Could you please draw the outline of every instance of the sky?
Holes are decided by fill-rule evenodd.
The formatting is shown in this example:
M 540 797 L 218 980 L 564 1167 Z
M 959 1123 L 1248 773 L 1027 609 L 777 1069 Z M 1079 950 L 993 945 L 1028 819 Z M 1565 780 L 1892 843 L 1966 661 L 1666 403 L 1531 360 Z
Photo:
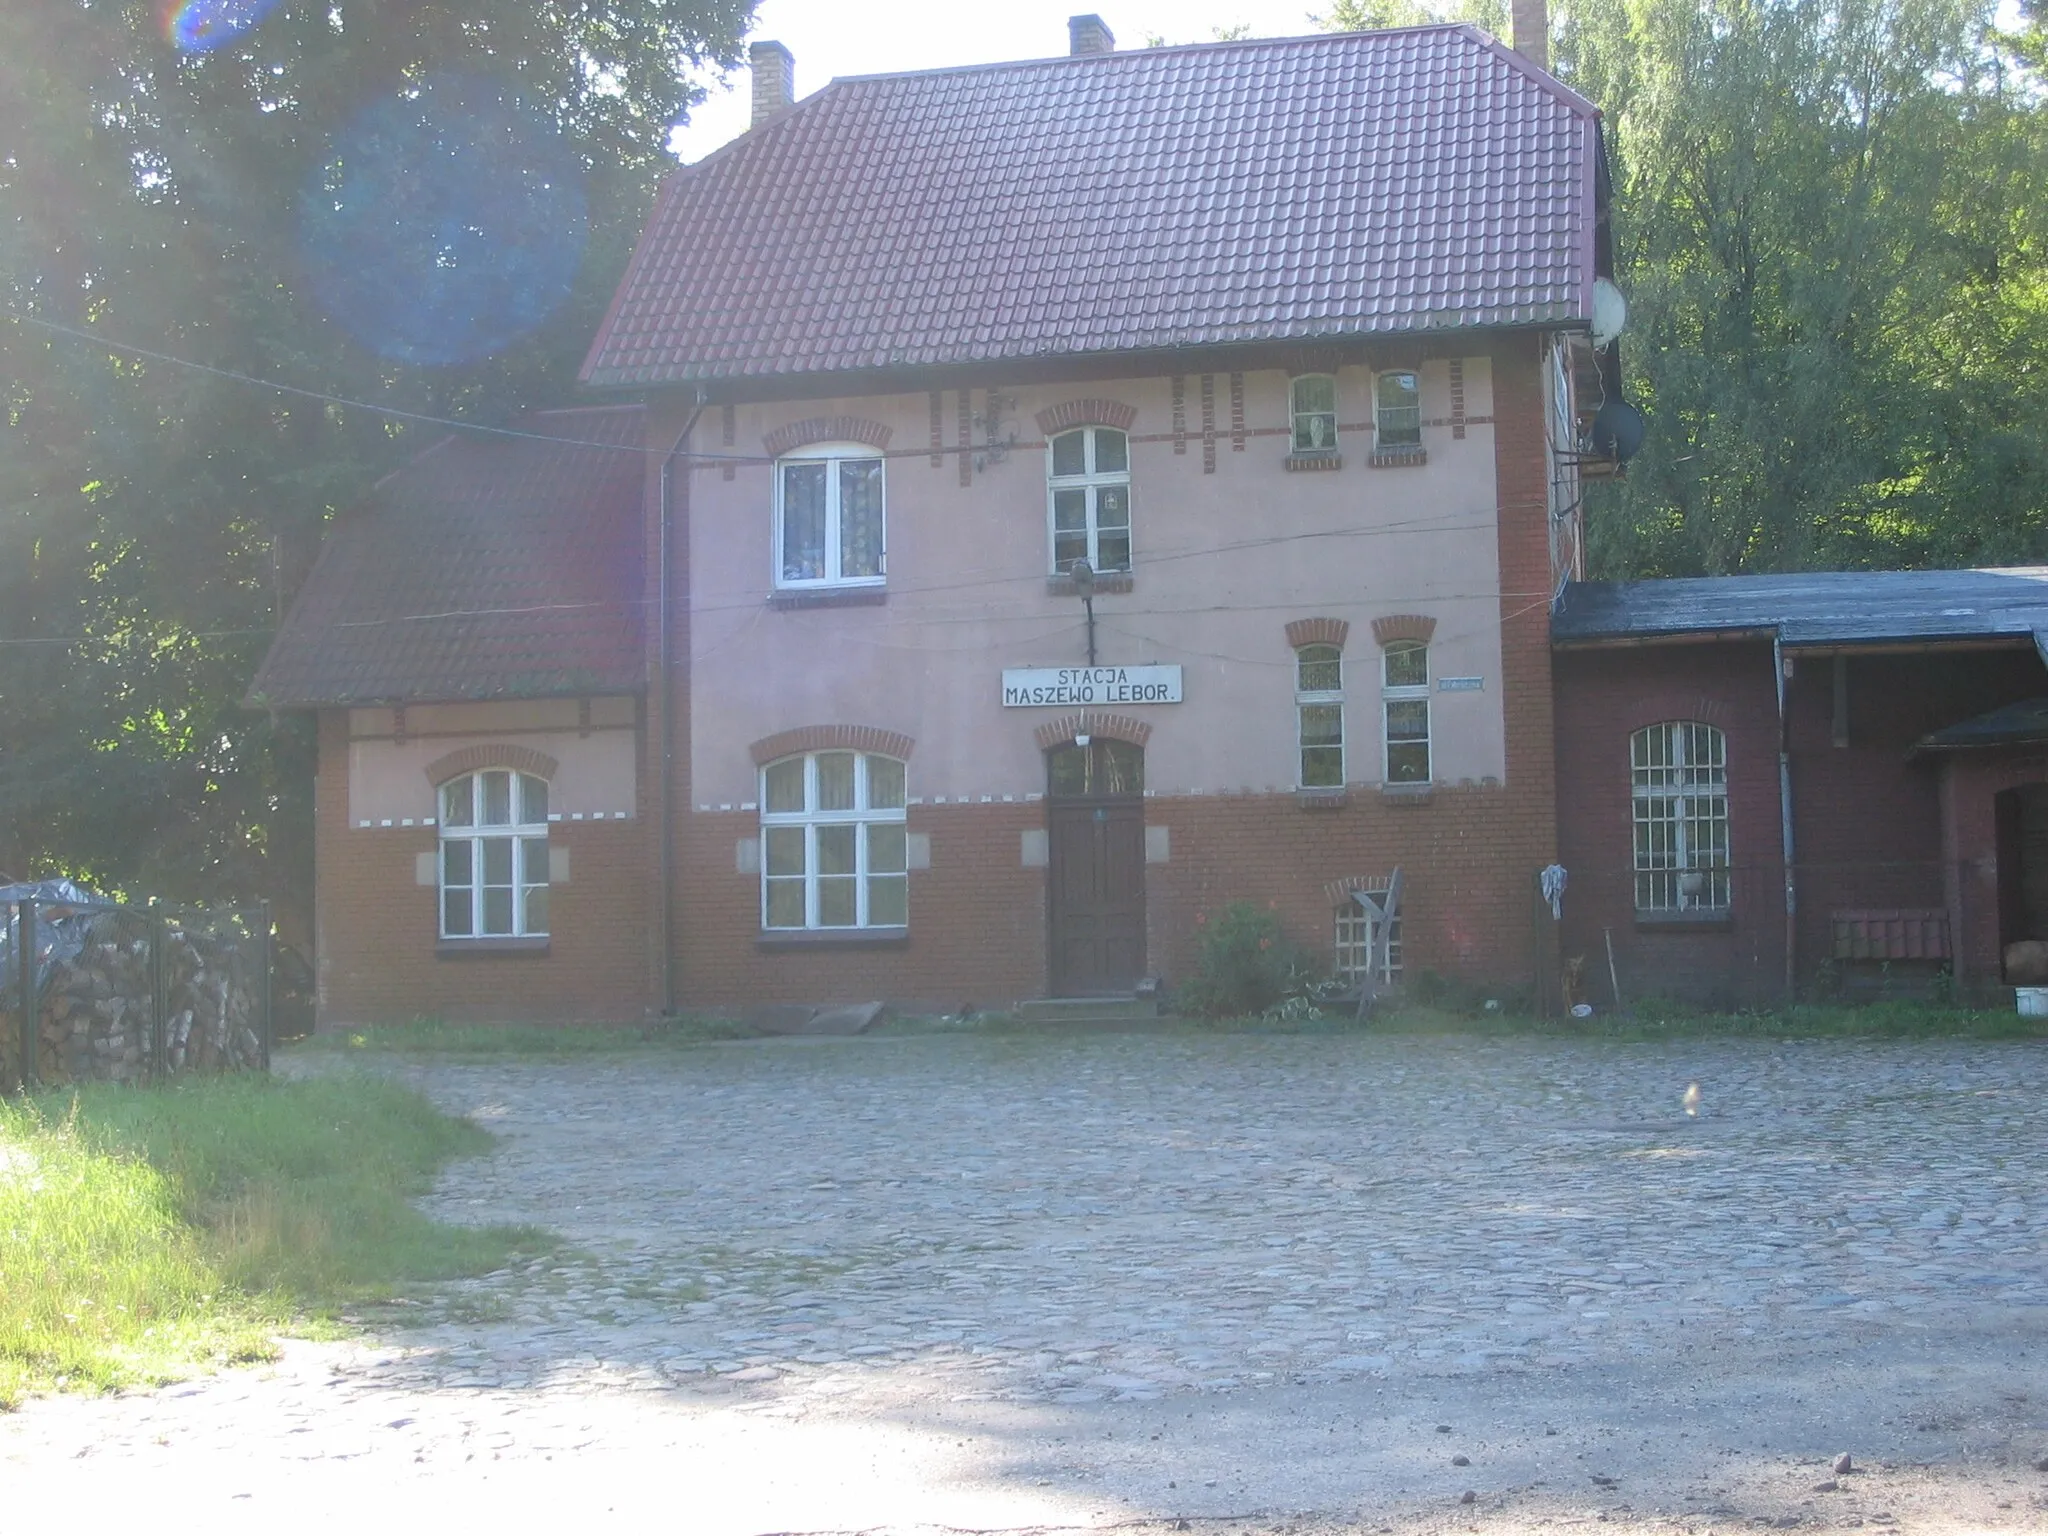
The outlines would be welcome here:
M 747 41 L 781 41 L 794 55 L 797 96 L 807 96 L 836 76 L 873 74 L 1062 55 L 1068 52 L 1067 17 L 1092 10 L 1115 32 L 1118 49 L 1143 47 L 1153 35 L 1169 43 L 1209 41 L 1218 29 L 1246 26 L 1250 36 L 1293 36 L 1320 30 L 1311 15 L 1328 7 L 1320 0 L 1093 0 L 1013 0 L 1003 5 L 963 4 L 958 0 L 760 0 Z M 722 84 L 711 83 L 711 94 L 672 139 L 684 161 L 695 161 L 746 130 L 749 111 L 748 73 L 743 66 Z

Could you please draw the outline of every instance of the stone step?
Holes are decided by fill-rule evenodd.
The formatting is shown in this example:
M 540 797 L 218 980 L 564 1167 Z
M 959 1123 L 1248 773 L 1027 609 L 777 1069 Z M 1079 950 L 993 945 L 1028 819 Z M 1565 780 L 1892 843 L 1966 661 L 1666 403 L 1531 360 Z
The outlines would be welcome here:
M 1156 998 L 1123 994 L 1111 996 L 1031 999 L 1018 1003 L 1016 1012 L 1025 1022 L 1079 1028 L 1141 1027 L 1159 1018 L 1159 1008 Z

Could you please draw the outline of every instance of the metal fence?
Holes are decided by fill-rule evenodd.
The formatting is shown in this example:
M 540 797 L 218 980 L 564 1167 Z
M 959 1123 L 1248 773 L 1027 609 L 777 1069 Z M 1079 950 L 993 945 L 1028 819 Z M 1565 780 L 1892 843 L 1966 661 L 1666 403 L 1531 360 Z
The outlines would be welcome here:
M 15 888 L 0 895 L 0 1092 L 86 1081 L 151 1082 L 188 1074 L 269 1069 L 273 1032 L 271 920 L 267 904 L 252 908 L 206 909 L 119 904 L 70 891 L 53 897 L 47 888 Z

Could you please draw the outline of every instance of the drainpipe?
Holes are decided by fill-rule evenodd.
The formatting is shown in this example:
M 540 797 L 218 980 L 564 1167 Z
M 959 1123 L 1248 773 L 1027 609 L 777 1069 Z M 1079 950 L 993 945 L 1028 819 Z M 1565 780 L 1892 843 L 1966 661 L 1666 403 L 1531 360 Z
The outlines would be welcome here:
M 658 494 L 657 651 L 655 686 L 660 700 L 662 726 L 659 808 L 660 913 L 663 1016 L 675 1014 L 677 982 L 672 912 L 675 886 L 674 819 L 674 758 L 673 697 L 670 681 L 672 664 L 671 581 L 672 514 L 672 468 L 706 406 L 706 393 L 700 386 L 693 409 L 661 463 Z
M 1778 756 L 1784 883 L 1784 977 L 1786 1002 L 1794 999 L 1796 981 L 1796 926 L 1797 914 L 1792 780 L 1786 678 L 1788 660 L 1783 651 L 1781 633 L 1773 636 L 1773 655 L 1779 728 L 1779 751 Z

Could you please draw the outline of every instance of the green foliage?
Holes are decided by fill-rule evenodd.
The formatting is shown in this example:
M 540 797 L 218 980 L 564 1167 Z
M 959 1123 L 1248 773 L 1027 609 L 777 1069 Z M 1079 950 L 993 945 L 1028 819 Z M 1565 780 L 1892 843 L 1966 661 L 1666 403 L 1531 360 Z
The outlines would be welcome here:
M 1283 933 L 1275 913 L 1245 900 L 1228 904 L 1213 921 L 1202 921 L 1196 970 L 1178 989 L 1175 1003 L 1181 1012 L 1210 1017 L 1257 1015 L 1297 989 L 1309 969 L 1303 954 Z
M 309 1314 L 386 1294 L 400 1281 L 443 1278 L 495 1269 L 516 1249 L 538 1250 L 545 1239 L 525 1229 L 454 1227 L 431 1221 L 409 1202 L 447 1160 L 486 1149 L 487 1133 L 441 1114 L 410 1089 L 371 1078 L 344 1076 L 292 1082 L 256 1077 L 205 1079 L 147 1091 L 105 1086 L 0 1105 L 0 1405 L 35 1386 L 105 1387 L 171 1377 L 211 1363 L 261 1356 L 274 1329 Z
M 1335 0 L 1328 12 L 1312 16 L 1316 25 L 1335 32 L 1416 26 L 1442 22 L 1463 22 L 1477 25 L 1504 40 L 1509 32 L 1507 0 L 1451 0 L 1451 4 L 1431 0 Z
M 2018 562 L 2048 558 L 2048 178 L 2048 121 L 2039 77 L 1994 25 L 1990 0 L 1568 0 L 1556 47 L 1559 74 L 1604 108 L 1614 175 L 1618 271 L 1632 303 L 1624 360 L 1653 430 L 1624 482 L 1592 493 L 1591 552 L 1600 575 L 1677 575 L 1806 568 Z
M 668 131 L 697 96 L 689 71 L 735 60 L 750 0 L 477 0 L 457 7 L 350 0 L 276 7 L 242 36 L 202 55 L 172 49 L 151 0 L 44 0 L 0 9 L 0 399 L 0 873 L 62 873 L 181 900 L 274 899 L 289 937 L 308 931 L 311 743 L 304 723 L 240 708 L 242 693 L 328 522 L 391 466 L 440 434 L 390 415 L 251 386 L 226 374 L 253 375 L 392 410 L 492 423 L 565 391 L 666 167 Z M 333 325 L 308 293 L 301 203 L 348 123 L 436 77 L 459 76 L 473 97 L 542 104 L 580 170 L 590 229 L 572 294 L 536 332 L 480 362 L 431 368 L 381 359 Z M 78 340 L 78 329 L 200 367 Z

